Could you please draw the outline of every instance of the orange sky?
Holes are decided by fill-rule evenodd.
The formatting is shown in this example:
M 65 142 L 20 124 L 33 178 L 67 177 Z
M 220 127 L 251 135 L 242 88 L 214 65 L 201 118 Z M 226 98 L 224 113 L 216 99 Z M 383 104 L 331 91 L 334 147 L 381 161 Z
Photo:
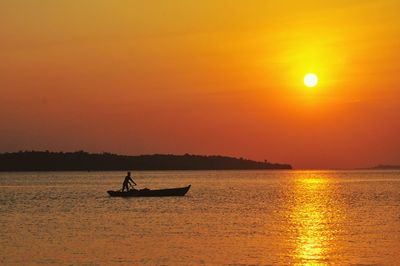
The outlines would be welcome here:
M 400 30 L 400 1 L 336 1 L 329 5 L 320 1 L 143 1 L 22 1 L 0 1 L 0 151 L 31 150 L 85 150 L 95 152 L 105 151 L 125 154 L 168 153 L 218 154 L 289 163 L 298 168 L 346 168 L 370 166 L 381 163 L 400 164 Z M 319 76 L 319 86 L 310 89 L 304 86 L 302 77 L 311 71 Z

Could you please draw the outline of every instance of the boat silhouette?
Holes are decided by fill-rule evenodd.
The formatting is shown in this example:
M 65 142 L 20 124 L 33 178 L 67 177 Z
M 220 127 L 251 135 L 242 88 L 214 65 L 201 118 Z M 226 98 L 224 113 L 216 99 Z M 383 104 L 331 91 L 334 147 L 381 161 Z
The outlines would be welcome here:
M 128 191 L 122 191 L 120 190 L 116 191 L 112 191 L 110 190 L 106 192 L 112 197 L 164 197 L 179 196 L 183 196 L 187 193 L 191 186 L 190 184 L 189 186 L 185 187 L 177 188 L 157 189 L 158 190 L 146 189 L 148 188 L 138 190 L 136 189 L 131 189 Z

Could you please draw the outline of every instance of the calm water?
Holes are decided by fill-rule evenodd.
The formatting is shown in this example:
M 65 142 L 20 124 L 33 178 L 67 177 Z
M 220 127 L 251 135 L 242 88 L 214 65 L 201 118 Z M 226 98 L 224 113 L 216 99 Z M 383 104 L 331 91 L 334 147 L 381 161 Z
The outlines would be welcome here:
M 5 265 L 192 265 L 321 265 L 329 264 L 354 265 L 395 265 L 400 263 L 400 171 L 211 171 L 183 172 L 134 172 L 135 181 L 143 187 L 156 188 L 193 185 L 187 196 L 180 198 L 109 198 L 105 191 L 109 189 L 119 189 L 125 172 L 89 173 L 0 173 L 0 264 Z

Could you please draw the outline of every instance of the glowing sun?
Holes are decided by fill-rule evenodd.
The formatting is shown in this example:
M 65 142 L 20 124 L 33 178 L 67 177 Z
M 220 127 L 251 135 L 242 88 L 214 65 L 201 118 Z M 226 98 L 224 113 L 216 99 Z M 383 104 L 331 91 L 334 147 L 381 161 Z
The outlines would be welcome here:
M 318 82 L 318 78 L 315 74 L 311 73 L 307 74 L 304 78 L 304 83 L 306 86 L 312 88 L 310 87 L 314 87 L 316 86 Z

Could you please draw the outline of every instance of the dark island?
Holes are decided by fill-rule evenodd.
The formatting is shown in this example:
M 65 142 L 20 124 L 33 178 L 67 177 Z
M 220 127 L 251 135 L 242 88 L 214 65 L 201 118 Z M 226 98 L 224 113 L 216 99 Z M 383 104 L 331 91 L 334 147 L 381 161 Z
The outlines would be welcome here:
M 126 170 L 235 170 L 258 169 L 269 169 L 273 170 L 282 169 L 292 169 L 291 165 L 274 163 L 253 161 L 248 159 L 219 156 L 204 156 L 187 154 L 183 155 L 157 154 L 151 155 L 141 155 L 135 156 L 119 155 L 108 153 L 95 154 L 82 151 L 74 152 L 25 151 L 19 151 L 21 152 L 5 153 L 0 154 L 0 171 L 103 171 Z

